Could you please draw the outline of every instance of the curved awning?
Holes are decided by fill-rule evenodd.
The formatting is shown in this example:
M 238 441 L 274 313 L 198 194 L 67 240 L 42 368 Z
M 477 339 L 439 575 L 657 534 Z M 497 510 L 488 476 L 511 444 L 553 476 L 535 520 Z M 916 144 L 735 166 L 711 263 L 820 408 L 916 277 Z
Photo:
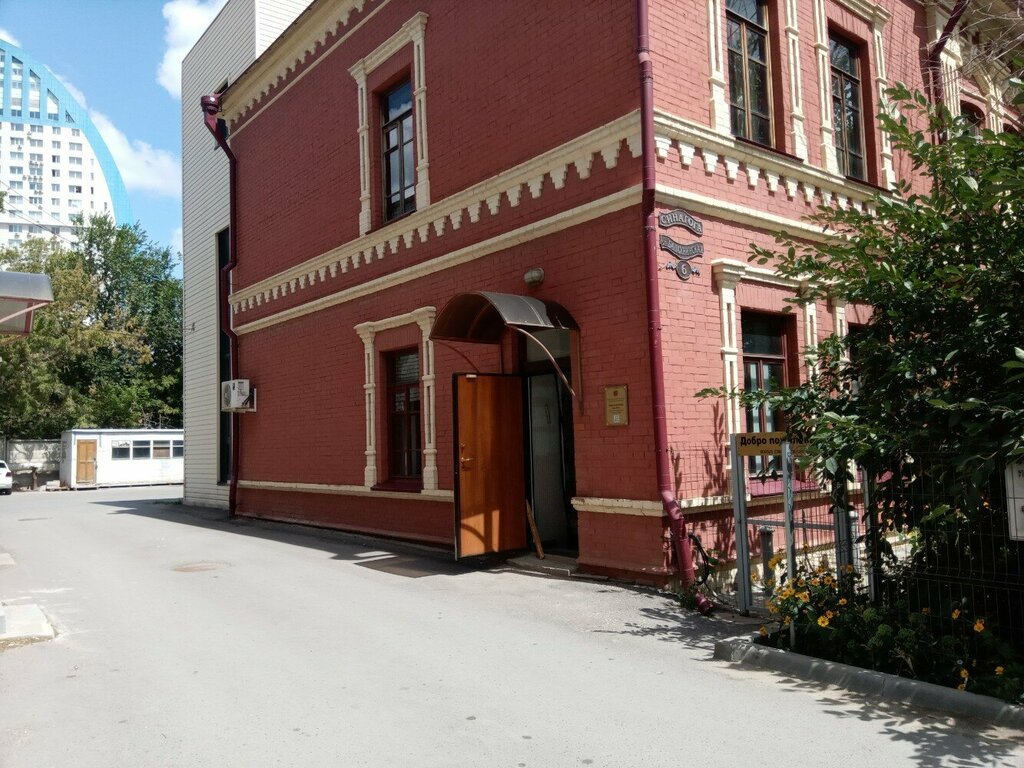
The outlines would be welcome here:
M 470 342 L 496 344 L 500 342 L 506 327 L 539 330 L 548 329 L 579 330 L 579 326 L 569 312 L 558 303 L 520 295 L 482 291 L 460 294 L 452 298 L 437 315 L 430 336 L 431 340 Z

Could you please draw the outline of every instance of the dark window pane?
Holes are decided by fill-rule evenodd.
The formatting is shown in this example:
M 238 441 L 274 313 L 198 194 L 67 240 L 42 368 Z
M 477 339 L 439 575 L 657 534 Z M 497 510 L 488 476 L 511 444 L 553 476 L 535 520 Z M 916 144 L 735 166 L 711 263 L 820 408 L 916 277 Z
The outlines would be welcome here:
M 740 24 L 732 19 L 727 19 L 727 37 L 729 50 L 742 53 L 743 49 L 742 38 L 742 28 Z
M 742 316 L 741 327 L 744 354 L 782 355 L 784 350 L 783 345 L 783 319 L 765 315 L 750 314 Z
M 748 28 L 747 33 L 747 52 L 750 59 L 755 62 L 762 64 L 767 63 L 767 44 L 766 35 Z
M 149 459 L 151 454 L 151 444 L 149 440 L 143 441 L 135 440 L 132 445 L 132 459 Z
M 768 118 L 759 116 L 752 116 L 751 120 L 752 126 L 752 140 L 765 145 L 771 145 L 771 137 L 770 122 Z
M 131 445 L 129 441 L 115 441 L 112 443 L 111 454 L 111 459 L 131 459 Z
M 750 92 L 750 97 L 752 110 L 766 116 L 768 115 L 769 111 L 768 76 L 767 67 L 752 63 L 749 66 Z

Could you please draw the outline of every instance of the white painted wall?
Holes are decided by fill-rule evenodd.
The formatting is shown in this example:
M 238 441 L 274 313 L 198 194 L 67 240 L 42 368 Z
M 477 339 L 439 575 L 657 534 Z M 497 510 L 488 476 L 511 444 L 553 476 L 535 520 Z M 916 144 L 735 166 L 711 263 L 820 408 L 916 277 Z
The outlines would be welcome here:
M 200 98 L 216 91 L 226 80 L 229 84 L 251 64 L 307 6 L 310 0 L 230 0 L 186 57 L 182 66 L 183 264 L 184 304 L 184 427 L 188 445 L 184 467 L 186 504 L 227 507 L 227 485 L 218 484 L 219 404 L 219 323 L 217 311 L 217 268 L 216 233 L 229 225 L 228 162 L 203 123 Z
M 81 429 L 62 432 L 63 457 L 60 468 L 60 479 L 63 486 L 77 488 L 77 473 L 78 447 L 81 440 L 96 441 L 96 487 L 125 485 L 170 484 L 182 483 L 184 475 L 183 458 L 173 458 L 173 444 L 184 439 L 183 430 L 159 430 Z M 137 441 L 150 444 L 150 458 L 113 458 L 114 443 L 133 443 Z M 153 458 L 152 453 L 153 441 L 167 443 L 172 453 L 170 458 Z

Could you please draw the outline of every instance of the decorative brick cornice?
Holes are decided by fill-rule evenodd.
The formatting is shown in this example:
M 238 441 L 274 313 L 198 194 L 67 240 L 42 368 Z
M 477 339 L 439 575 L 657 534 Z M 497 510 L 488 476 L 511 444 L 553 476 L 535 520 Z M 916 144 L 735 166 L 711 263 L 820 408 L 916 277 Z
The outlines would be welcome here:
M 326 282 L 354 269 L 391 257 L 400 257 L 420 243 L 432 238 L 439 239 L 456 230 L 479 221 L 482 207 L 485 203 L 493 216 L 519 205 L 525 188 L 533 199 L 564 188 L 569 166 L 574 166 L 583 182 L 590 178 L 595 156 L 600 155 L 605 168 L 614 168 L 620 160 L 623 141 L 633 158 L 639 156 L 640 144 L 632 139 L 639 131 L 638 113 L 633 112 L 504 172 L 426 207 L 397 221 L 254 284 L 238 288 L 231 294 L 230 301 L 235 314 L 275 301 L 319 282 Z

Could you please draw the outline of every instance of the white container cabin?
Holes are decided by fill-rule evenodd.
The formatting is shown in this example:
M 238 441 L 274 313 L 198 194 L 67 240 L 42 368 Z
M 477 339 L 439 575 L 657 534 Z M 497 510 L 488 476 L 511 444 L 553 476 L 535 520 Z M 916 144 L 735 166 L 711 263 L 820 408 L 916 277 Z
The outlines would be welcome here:
M 73 429 L 62 433 L 62 457 L 60 469 L 60 485 L 73 489 L 136 485 L 182 484 L 184 475 L 184 441 L 182 429 Z

